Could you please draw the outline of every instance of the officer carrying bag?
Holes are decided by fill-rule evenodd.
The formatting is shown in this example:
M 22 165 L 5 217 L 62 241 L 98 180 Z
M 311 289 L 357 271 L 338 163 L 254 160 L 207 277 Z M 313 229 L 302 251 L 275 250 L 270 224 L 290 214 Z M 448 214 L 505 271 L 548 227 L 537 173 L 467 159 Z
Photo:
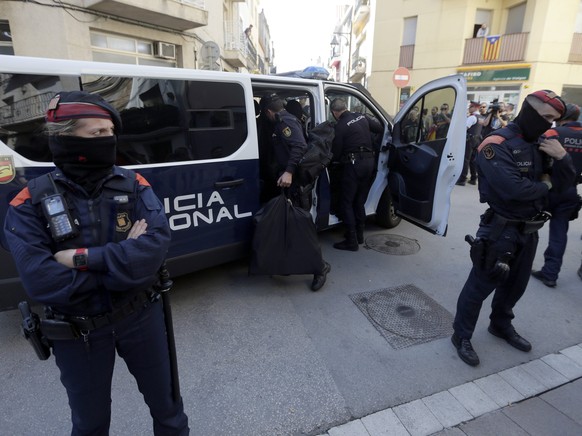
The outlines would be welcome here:
M 295 175 L 298 178 L 300 185 L 304 186 L 313 184 L 319 175 L 331 162 L 333 155 L 331 150 L 333 140 L 335 136 L 335 131 L 333 123 L 329 121 L 325 121 L 311 129 L 308 134 L 307 145 L 307 150 L 298 163 Z

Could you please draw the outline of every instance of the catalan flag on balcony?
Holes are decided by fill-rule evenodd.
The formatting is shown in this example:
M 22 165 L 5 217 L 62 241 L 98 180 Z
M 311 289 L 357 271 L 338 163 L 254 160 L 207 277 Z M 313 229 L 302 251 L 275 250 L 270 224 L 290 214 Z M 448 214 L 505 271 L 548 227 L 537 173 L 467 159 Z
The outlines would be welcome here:
M 489 36 L 484 38 L 483 47 L 483 60 L 497 60 L 499 56 L 501 43 L 501 35 L 495 35 L 493 36 Z

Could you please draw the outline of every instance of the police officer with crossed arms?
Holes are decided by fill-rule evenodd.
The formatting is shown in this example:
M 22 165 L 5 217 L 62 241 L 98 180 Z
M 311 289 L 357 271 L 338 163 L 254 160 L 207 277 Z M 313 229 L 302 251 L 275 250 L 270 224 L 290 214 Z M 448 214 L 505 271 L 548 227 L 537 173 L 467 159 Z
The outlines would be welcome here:
M 6 219 L 5 234 L 25 289 L 30 298 L 45 305 L 46 320 L 43 331 L 50 341 L 71 408 L 72 435 L 108 435 L 111 415 L 111 385 L 116 352 L 123 358 L 135 379 L 153 418 L 153 433 L 158 436 L 189 434 L 188 419 L 184 412 L 182 401 L 173 399 L 169 352 L 162 308 L 151 291 L 157 280 L 157 273 L 164 260 L 170 241 L 170 231 L 162 205 L 145 179 L 132 171 L 115 166 L 116 152 L 116 135 L 122 130 L 119 112 L 99 96 L 82 91 L 60 92 L 51 101 L 46 115 L 49 144 L 57 169 L 51 173 L 32 180 L 10 203 Z M 68 210 L 71 217 L 62 214 Z
M 540 136 L 551 127 L 552 122 L 562 117 L 566 111 L 565 103 L 553 91 L 541 90 L 528 95 L 525 100 L 518 116 L 507 127 L 496 130 L 479 145 L 476 161 L 478 170 L 480 202 L 489 204 L 489 208 L 482 216 L 475 239 L 468 235 L 467 239 L 471 246 L 472 269 L 458 299 L 452 341 L 460 358 L 470 366 L 479 365 L 479 358 L 472 345 L 471 340 L 483 302 L 494 291 L 488 332 L 504 340 L 517 349 L 526 352 L 532 349 L 531 343 L 517 333 L 512 323 L 514 316 L 513 309 L 523 294 L 527 286 L 538 241 L 538 230 L 550 216 L 543 212 L 547 205 L 548 192 L 553 191 L 560 192 L 572 185 L 575 175 L 571 157 L 557 140 L 546 138 L 538 142 Z M 554 160 L 550 169 L 546 163 L 550 157 Z

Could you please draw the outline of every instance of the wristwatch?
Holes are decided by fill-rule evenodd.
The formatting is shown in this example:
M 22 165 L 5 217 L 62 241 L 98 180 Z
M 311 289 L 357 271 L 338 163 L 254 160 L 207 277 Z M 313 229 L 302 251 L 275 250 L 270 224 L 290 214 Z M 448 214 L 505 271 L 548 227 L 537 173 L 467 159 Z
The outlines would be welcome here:
M 81 271 L 84 271 L 88 269 L 88 261 L 87 257 L 88 251 L 86 248 L 80 248 L 75 251 L 75 253 L 73 256 L 73 264 L 75 268 Z

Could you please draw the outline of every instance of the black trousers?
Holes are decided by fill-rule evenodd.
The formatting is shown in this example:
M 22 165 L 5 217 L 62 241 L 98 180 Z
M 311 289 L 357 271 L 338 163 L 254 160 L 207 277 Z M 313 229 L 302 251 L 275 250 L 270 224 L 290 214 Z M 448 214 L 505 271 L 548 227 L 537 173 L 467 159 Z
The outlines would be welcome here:
M 483 302 L 491 293 L 495 291 L 491 306 L 490 322 L 496 328 L 502 331 L 510 327 L 514 317 L 513 308 L 522 296 L 528 284 L 538 242 L 538 233 L 523 234 L 517 227 L 509 226 L 504 229 L 499 236 L 488 248 L 500 254 L 511 251 L 513 257 L 509 263 L 510 271 L 508 278 L 501 284 L 496 283 L 477 271 L 474 266 L 471 270 L 469 276 L 458 298 L 456 315 L 453 325 L 454 331 L 459 337 L 470 339 L 474 331 Z M 477 236 L 486 239 L 491 231 L 491 226 L 482 224 L 477 232 Z
M 153 433 L 157 436 L 184 436 L 189 434 L 188 419 L 184 412 L 181 399 L 177 404 L 173 399 L 168 348 L 161 302 L 156 302 L 148 305 L 139 311 L 114 324 L 103 327 L 90 332 L 85 342 L 83 337 L 75 340 L 65 340 L 53 341 L 53 349 L 57 365 L 61 373 L 61 381 L 66 389 L 71 410 L 73 428 L 71 433 L 73 436 L 82 435 L 105 436 L 109 434 L 111 411 L 111 386 L 116 351 L 125 361 L 130 372 L 135 378 L 153 419 Z
M 375 158 L 371 155 L 363 158 L 359 158 L 355 159 L 354 163 L 348 162 L 343 164 L 343 169 L 341 189 L 340 209 L 345 227 L 347 232 L 355 232 L 357 227 L 363 227 L 365 222 L 366 215 L 365 210 L 365 204 L 368 194 L 370 188 L 371 178 L 373 174 Z

